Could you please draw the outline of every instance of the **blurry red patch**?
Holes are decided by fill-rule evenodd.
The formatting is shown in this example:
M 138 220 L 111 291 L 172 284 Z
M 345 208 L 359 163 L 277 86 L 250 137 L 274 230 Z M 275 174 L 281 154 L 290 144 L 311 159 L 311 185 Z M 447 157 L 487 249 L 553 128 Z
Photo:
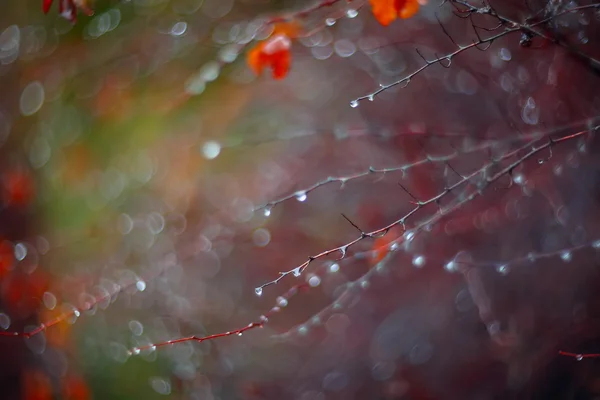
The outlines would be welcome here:
M 86 400 L 91 399 L 90 391 L 86 382 L 82 377 L 71 375 L 66 377 L 63 381 L 62 389 L 63 391 L 63 399 L 68 400 Z
M 27 172 L 14 170 L 16 171 L 10 171 L 4 174 L 4 200 L 6 205 L 13 206 L 24 207 L 30 204 L 33 200 L 35 191 L 33 177 Z
M 93 12 L 89 6 L 89 0 L 58 0 L 59 6 L 59 12 L 61 16 L 73 23 L 75 23 L 77 18 L 77 12 L 79 8 L 87 15 L 93 15 Z M 43 0 L 42 9 L 44 13 L 48 13 L 54 1 L 55 0 Z
M 385 235 L 376 239 L 375 240 L 372 248 L 373 252 L 373 255 L 371 259 L 371 265 L 374 266 L 385 258 L 390 251 L 390 247 L 393 241 L 399 238 L 403 233 L 403 229 L 397 226 L 393 228 Z

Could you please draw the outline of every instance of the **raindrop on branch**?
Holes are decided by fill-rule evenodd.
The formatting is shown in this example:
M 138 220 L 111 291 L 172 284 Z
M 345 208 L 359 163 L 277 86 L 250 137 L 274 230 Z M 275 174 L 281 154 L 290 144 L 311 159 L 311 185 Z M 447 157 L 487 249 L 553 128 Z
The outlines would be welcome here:
M 356 18 L 354 17 L 358 16 L 358 11 L 354 9 L 348 9 L 346 13 L 347 17 L 350 18 Z
M 295 194 L 297 201 L 302 202 L 304 202 L 307 198 L 307 196 L 306 192 L 302 191 L 300 191 Z

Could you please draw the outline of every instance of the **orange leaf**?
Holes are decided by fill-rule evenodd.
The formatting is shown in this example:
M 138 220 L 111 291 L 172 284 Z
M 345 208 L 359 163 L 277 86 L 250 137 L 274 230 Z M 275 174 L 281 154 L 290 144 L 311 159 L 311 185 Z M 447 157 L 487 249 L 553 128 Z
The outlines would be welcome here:
M 273 36 L 277 35 L 282 34 L 291 38 L 294 38 L 298 36 L 301 30 L 301 26 L 297 22 L 293 21 L 293 22 L 278 23 L 274 25 L 273 33 L 272 34 Z
M 418 0 L 369 0 L 371 5 L 373 14 L 380 24 L 384 26 L 388 26 L 392 22 L 399 17 L 403 19 L 409 18 L 413 16 L 418 12 L 419 8 Z
M 260 43 L 249 52 L 247 58 L 247 63 L 256 75 L 261 75 L 265 67 L 270 67 L 272 70 L 272 76 L 276 79 L 281 79 L 285 77 L 289 71 L 291 63 L 291 55 L 290 51 L 291 45 L 291 40 L 286 34 L 277 34 L 266 40 Z
M 419 8 L 419 4 L 418 0 L 396 0 L 398 15 L 400 18 L 405 19 L 413 17 L 418 12 Z

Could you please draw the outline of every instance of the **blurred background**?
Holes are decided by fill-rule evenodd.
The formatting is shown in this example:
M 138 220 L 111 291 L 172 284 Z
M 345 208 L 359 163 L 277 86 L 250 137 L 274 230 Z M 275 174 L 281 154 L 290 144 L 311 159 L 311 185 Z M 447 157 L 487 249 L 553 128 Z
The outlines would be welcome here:
M 526 152 L 553 139 L 596 128 L 600 119 L 600 77 L 588 59 L 573 56 L 574 49 L 599 59 L 599 9 L 586 9 L 554 18 L 560 10 L 593 2 L 493 1 L 495 11 L 515 20 L 551 17 L 541 30 L 565 46 L 516 32 L 460 54 L 413 77 L 408 86 L 398 85 L 353 108 L 350 101 L 402 78 L 425 63 L 473 42 L 498 24 L 492 16 L 457 17 L 455 4 L 422 3 L 417 16 L 381 27 L 366 1 L 341 1 L 300 14 L 320 1 L 232 0 L 100 0 L 87 3 L 95 15 L 78 14 L 76 25 L 58 15 L 58 3 L 44 16 L 41 0 L 3 1 L 0 17 L 0 268 L 0 399 L 416 399 L 599 398 L 600 359 L 558 356 L 558 350 L 599 354 L 600 146 L 591 132 L 547 147 L 525 160 Z M 255 76 L 244 60 L 246 52 L 273 31 L 273 17 L 285 17 L 297 26 L 299 38 L 292 40 L 292 69 L 284 80 Z M 369 238 L 313 261 L 299 277 L 289 273 L 280 283 L 254 290 L 320 253 L 352 241 L 365 232 L 383 228 L 443 192 L 439 200 L 429 202 L 382 238 Z M 254 321 L 261 327 L 203 342 L 190 341 L 153 348 L 153 344 L 195 335 L 199 337 L 242 329 Z M 485 178 L 516 162 L 514 168 L 485 185 Z

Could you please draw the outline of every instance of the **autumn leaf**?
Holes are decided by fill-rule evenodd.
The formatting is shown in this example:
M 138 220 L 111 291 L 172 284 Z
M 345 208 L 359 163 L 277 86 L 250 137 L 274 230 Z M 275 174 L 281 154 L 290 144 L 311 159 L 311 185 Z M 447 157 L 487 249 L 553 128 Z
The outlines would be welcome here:
M 266 66 L 271 68 L 273 78 L 278 79 L 282 79 L 288 74 L 291 64 L 291 41 L 290 37 L 283 33 L 277 33 L 265 41 L 261 42 L 248 53 L 247 62 L 250 67 L 256 75 L 260 76 Z
M 369 0 L 371 5 L 373 14 L 380 24 L 384 26 L 387 26 L 397 18 L 406 19 L 415 15 L 419 9 L 419 4 L 418 0 Z

